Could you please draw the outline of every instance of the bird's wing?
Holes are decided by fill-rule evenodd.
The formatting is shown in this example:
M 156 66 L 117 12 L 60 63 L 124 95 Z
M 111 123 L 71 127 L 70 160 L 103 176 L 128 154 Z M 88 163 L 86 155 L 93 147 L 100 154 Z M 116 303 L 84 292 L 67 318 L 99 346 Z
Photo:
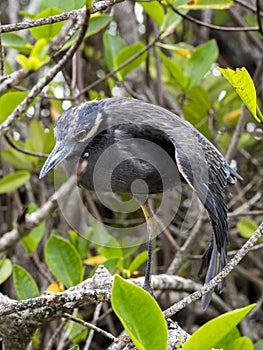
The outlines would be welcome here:
M 207 269 L 205 282 L 209 282 L 225 266 L 227 254 L 228 235 L 227 214 L 226 205 L 224 195 L 228 194 L 227 184 L 230 180 L 231 175 L 230 168 L 222 156 L 211 143 L 192 127 L 187 128 L 185 127 L 178 128 L 169 132 L 171 140 L 173 141 L 175 148 L 175 157 L 179 171 L 195 192 L 206 209 L 210 217 L 213 229 L 213 234 L 210 246 L 204 254 L 203 259 L 202 268 Z M 206 308 L 210 301 L 213 292 L 206 294 L 203 298 L 203 307 Z M 220 255 L 220 261 L 218 267 L 218 252 Z M 218 289 L 223 289 L 221 284 Z

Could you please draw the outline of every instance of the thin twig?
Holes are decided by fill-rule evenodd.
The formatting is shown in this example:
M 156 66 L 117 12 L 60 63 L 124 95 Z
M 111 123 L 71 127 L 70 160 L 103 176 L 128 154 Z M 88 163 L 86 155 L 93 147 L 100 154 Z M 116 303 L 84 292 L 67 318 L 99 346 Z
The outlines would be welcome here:
M 8 144 L 13 148 L 18 151 L 27 155 L 36 157 L 47 158 L 48 156 L 49 155 L 45 154 L 39 152 L 35 152 L 23 149 L 24 148 L 21 148 L 17 145 L 16 145 L 8 134 L 4 134 L 4 136 Z
M 80 324 L 87 328 L 91 329 L 95 331 L 105 337 L 111 340 L 111 341 L 118 342 L 118 338 L 115 337 L 111 334 L 88 322 L 82 320 L 78 318 L 74 317 L 71 315 L 67 313 L 64 313 L 63 316 L 64 317 L 75 322 Z
M 0 135 L 7 131 L 15 122 L 25 111 L 28 106 L 34 99 L 42 90 L 55 76 L 66 64 L 72 57 L 82 42 L 85 36 L 86 31 L 88 27 L 90 14 L 90 10 L 86 9 L 84 21 L 82 27 L 80 31 L 77 39 L 67 52 L 61 59 L 56 66 L 50 69 L 50 71 L 35 85 L 27 96 L 5 121 L 0 125 Z
M 246 109 L 243 105 L 242 111 L 237 124 L 233 135 L 227 152 L 225 158 L 227 162 L 230 162 L 234 155 L 236 151 L 239 140 L 244 128 L 246 119 L 245 120 Z
M 262 25 L 260 11 L 260 0 L 256 0 L 257 15 L 257 19 L 259 28 L 259 32 L 262 34 L 263 34 Z
M 169 4 L 169 7 L 171 7 L 173 11 L 183 18 L 189 21 L 198 25 L 202 26 L 215 30 L 219 31 L 234 32 L 242 32 L 257 31 L 260 29 L 257 27 L 229 27 L 219 26 L 207 23 L 199 20 L 189 15 L 185 14 L 184 14 L 179 11 L 171 4 Z
M 159 36 L 154 39 L 141 50 L 139 51 L 118 67 L 113 70 L 94 82 L 89 85 L 79 93 L 79 95 L 75 98 L 78 98 L 87 91 L 93 88 L 99 84 L 103 82 L 107 79 L 114 75 L 119 71 L 135 60 L 137 58 L 143 54 L 144 52 L 148 51 L 151 47 L 155 45 L 155 43 L 159 41 L 160 39 L 161 33 Z
M 257 242 L 259 238 L 263 236 L 263 220 L 258 228 L 251 238 L 243 245 L 237 253 L 226 265 L 221 272 L 217 275 L 200 289 L 199 291 L 195 292 L 179 301 L 179 302 L 173 305 L 163 312 L 166 319 L 174 315 L 179 311 L 189 304 L 193 303 L 206 293 L 212 290 L 221 283 L 223 279 L 229 275 L 230 273 L 239 263 L 247 254 L 251 249 Z
M 239 0 L 233 0 L 234 2 L 235 3 L 249 10 L 254 13 L 257 13 L 257 9 L 253 6 L 252 6 L 246 2 L 246 3 L 243 2 Z M 263 13 L 261 10 L 260 15 L 262 17 L 263 17 Z

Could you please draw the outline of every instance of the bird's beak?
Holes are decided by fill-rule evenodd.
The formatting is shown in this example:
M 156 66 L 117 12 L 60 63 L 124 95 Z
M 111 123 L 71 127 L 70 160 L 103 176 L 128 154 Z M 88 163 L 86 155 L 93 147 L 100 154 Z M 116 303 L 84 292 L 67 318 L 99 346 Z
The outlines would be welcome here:
M 68 153 L 64 146 L 62 141 L 58 141 L 52 151 L 49 155 L 41 170 L 39 177 L 40 179 L 44 177 L 47 173 L 53 169 L 63 161 L 68 155 Z

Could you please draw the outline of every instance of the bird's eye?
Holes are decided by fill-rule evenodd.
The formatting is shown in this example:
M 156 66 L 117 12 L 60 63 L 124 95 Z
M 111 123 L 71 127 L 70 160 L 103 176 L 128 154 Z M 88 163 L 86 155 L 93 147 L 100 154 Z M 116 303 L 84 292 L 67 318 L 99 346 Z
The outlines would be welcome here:
M 81 131 L 77 133 L 76 138 L 78 141 L 84 140 L 83 139 L 86 135 L 86 131 L 85 130 L 81 130 Z

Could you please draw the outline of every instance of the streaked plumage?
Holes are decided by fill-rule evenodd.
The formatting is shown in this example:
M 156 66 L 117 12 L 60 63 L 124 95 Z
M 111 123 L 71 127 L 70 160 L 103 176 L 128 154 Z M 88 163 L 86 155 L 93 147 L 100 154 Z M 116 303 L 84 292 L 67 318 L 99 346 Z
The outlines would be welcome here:
M 187 182 L 197 195 L 209 214 L 213 229 L 213 233 L 211 243 L 204 255 L 203 266 L 207 269 L 206 282 L 212 279 L 225 266 L 227 254 L 228 233 L 226 204 L 224 198 L 229 196 L 228 184 L 235 184 L 235 178 L 241 178 L 234 169 L 229 166 L 220 152 L 198 131 L 189 123 L 163 108 L 134 99 L 126 98 L 111 98 L 96 102 L 86 102 L 70 108 L 61 115 L 57 121 L 55 128 L 56 145 L 43 167 L 40 174 L 40 178 L 65 159 L 77 157 L 78 165 L 78 181 L 79 185 L 94 191 L 93 173 L 97 161 L 106 150 L 111 146 L 114 152 L 109 152 L 109 158 L 101 169 L 99 177 L 95 177 L 97 191 L 110 191 L 109 184 L 106 183 L 108 166 L 118 160 L 117 165 L 112 174 L 111 180 L 112 192 L 131 192 L 131 185 L 135 179 L 141 179 L 146 182 L 150 193 L 157 193 L 172 187 L 181 179 Z M 166 166 L 164 159 L 158 151 L 158 146 L 168 153 L 175 167 Z M 207 307 L 212 293 L 208 293 L 203 299 L 203 306 Z M 139 195 L 145 191 L 144 187 L 136 189 Z M 217 266 L 218 252 L 220 256 L 219 266 Z M 151 145 L 156 145 L 156 150 Z M 161 170 L 161 174 L 156 169 Z

